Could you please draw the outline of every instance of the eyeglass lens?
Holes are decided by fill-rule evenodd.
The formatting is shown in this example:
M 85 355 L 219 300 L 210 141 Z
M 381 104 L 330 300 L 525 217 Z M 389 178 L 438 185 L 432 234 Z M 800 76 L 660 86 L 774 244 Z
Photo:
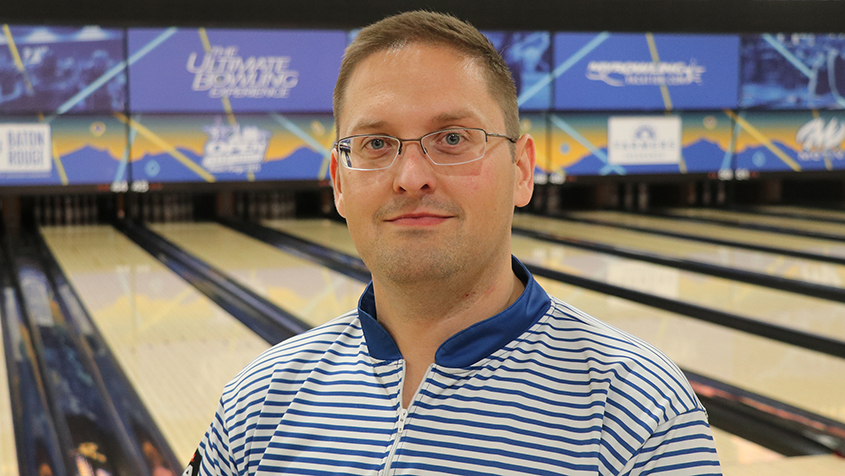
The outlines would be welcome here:
M 444 165 L 453 165 L 473 161 L 484 156 L 486 145 L 485 131 L 470 129 L 449 129 L 431 133 L 424 136 L 419 140 L 424 152 L 435 164 Z M 389 167 L 402 149 L 404 141 L 389 136 L 373 135 L 371 136 L 358 136 L 346 139 L 340 144 L 347 166 L 358 169 L 379 169 Z

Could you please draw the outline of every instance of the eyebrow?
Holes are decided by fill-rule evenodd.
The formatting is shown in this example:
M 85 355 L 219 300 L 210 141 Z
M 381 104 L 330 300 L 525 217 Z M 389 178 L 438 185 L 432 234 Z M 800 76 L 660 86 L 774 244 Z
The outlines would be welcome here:
M 468 110 L 457 110 L 459 111 L 445 112 L 434 117 L 432 122 L 438 126 L 452 122 L 463 120 L 469 118 L 476 119 L 477 115 Z M 373 120 L 363 120 L 350 128 L 358 133 L 370 131 L 381 131 L 389 124 L 383 120 L 371 119 Z

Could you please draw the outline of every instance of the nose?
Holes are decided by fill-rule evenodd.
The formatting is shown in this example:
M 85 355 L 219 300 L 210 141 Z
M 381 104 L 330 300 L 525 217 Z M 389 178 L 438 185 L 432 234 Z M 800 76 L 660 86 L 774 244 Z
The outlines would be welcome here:
M 393 168 L 395 174 L 393 186 L 395 192 L 407 194 L 422 194 L 434 192 L 437 184 L 437 175 L 433 164 L 425 154 L 421 142 L 417 140 L 403 142 L 397 158 Z

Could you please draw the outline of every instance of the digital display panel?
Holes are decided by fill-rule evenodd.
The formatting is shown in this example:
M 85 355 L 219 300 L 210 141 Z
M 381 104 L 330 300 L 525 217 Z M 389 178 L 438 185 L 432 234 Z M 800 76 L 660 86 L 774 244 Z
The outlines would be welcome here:
M 67 115 L 55 117 L 48 121 L 32 116 L 0 117 L 0 185 L 29 186 L 58 185 L 99 185 L 126 182 L 128 157 L 126 127 L 116 116 L 73 116 Z
M 845 169 L 845 111 L 827 111 L 757 112 L 747 111 L 737 116 L 736 169 L 765 172 L 794 172 L 816 170 L 830 170 Z
M 695 113 L 664 115 L 613 115 L 594 113 L 553 114 L 549 118 L 551 142 L 550 153 L 550 172 L 566 175 L 611 175 L 685 173 L 708 173 L 730 168 L 732 159 L 731 149 L 732 119 L 724 112 Z
M 323 180 L 328 178 L 328 167 L 334 136 L 334 123 L 331 115 L 288 115 L 279 113 L 230 115 L 222 114 L 184 115 L 153 115 L 133 116 L 129 123 L 129 137 L 133 180 L 153 183 L 285 180 Z
M 9 26 L 4 24 L 0 38 L 0 113 L 39 113 L 50 114 L 107 112 L 124 110 L 126 77 L 124 63 L 124 30 L 102 28 L 94 26 L 84 27 Z
M 763 109 L 845 109 L 845 34 L 761 34 L 757 35 L 743 35 L 741 39 L 741 89 L 740 106 L 744 108 Z
M 554 37 L 554 107 L 559 110 L 662 110 L 732 108 L 737 106 L 738 58 L 739 37 L 732 35 L 687 35 L 665 34 L 613 34 L 604 33 L 557 33 Z
M 190 112 L 330 112 L 333 91 L 347 36 L 343 31 L 332 31 L 184 29 L 168 28 L 164 29 L 130 29 L 128 33 L 130 88 L 130 105 L 133 113 Z
M 518 31 L 514 32 L 492 31 L 483 32 L 502 56 L 509 68 L 517 90 L 519 108 L 526 111 L 549 110 L 552 103 L 551 65 L 552 61 L 551 34 L 546 31 Z

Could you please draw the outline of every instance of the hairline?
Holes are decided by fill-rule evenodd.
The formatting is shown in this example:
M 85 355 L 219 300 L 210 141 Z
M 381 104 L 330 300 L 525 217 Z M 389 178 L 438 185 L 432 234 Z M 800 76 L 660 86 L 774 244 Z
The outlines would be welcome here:
M 506 109 L 503 104 L 504 100 L 499 98 L 494 88 L 494 73 L 483 62 L 483 57 L 466 52 L 456 45 L 444 39 L 434 38 L 407 38 L 391 44 L 387 44 L 368 52 L 366 56 L 360 57 L 350 71 L 340 91 L 335 106 L 334 117 L 336 138 L 340 139 L 340 117 L 344 110 L 348 88 L 352 78 L 358 70 L 360 64 L 375 54 L 391 50 L 398 50 L 415 45 L 423 45 L 435 47 L 447 47 L 457 55 L 471 61 L 481 70 L 488 94 L 500 110 L 505 127 L 505 134 L 511 137 L 511 131 L 508 131 L 508 123 Z M 518 125 L 518 115 L 517 117 L 517 130 L 515 135 L 519 136 Z

